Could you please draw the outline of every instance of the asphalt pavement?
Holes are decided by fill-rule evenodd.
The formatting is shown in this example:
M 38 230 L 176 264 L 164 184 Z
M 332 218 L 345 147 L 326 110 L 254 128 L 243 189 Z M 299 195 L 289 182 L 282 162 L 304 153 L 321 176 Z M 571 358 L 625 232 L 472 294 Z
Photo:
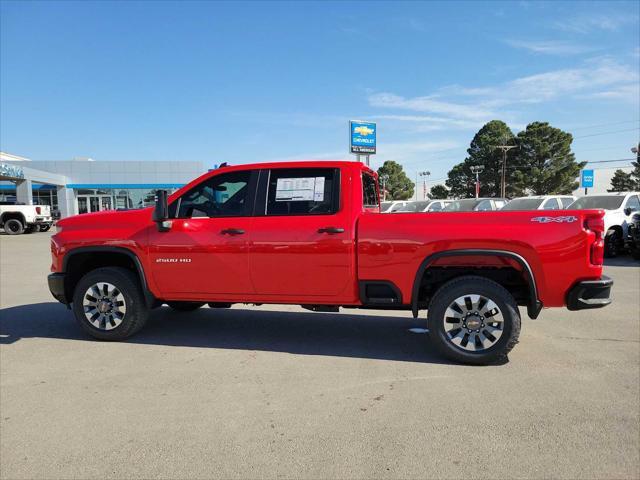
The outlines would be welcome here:
M 424 326 L 424 320 L 413 320 L 409 312 L 347 310 L 339 314 L 314 313 L 288 306 L 237 307 L 227 310 L 201 309 L 192 313 L 175 313 L 166 307 L 154 311 L 144 331 L 124 343 L 104 343 L 87 338 L 77 327 L 70 311 L 53 300 L 45 283 L 50 264 L 49 232 L 12 237 L 0 233 L 0 478 L 161 478 L 337 478 L 575 478 L 612 479 L 640 477 L 640 264 L 626 257 L 610 261 L 604 272 L 615 280 L 613 305 L 601 310 L 571 312 L 561 309 L 545 310 L 536 321 L 524 316 L 520 341 L 504 365 L 475 367 L 449 363 L 430 350 L 426 334 L 409 331 Z

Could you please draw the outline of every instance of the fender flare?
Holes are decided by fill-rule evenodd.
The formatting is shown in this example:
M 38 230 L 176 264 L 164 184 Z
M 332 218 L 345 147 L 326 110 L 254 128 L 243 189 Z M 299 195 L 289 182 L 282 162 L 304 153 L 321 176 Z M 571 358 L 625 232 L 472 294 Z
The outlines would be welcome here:
M 77 247 L 70 250 L 64 255 L 62 267 L 62 272 L 67 273 L 67 269 L 70 259 L 77 254 L 90 253 L 110 253 L 123 254 L 129 257 L 133 262 L 136 268 L 140 280 L 143 293 L 148 306 L 153 306 L 158 301 L 154 294 L 149 289 L 144 269 L 139 258 L 134 252 L 129 249 L 124 247 L 106 246 L 88 246 L 86 247 Z
M 440 258 L 458 256 L 491 256 L 506 257 L 514 260 L 521 265 L 528 284 L 529 294 L 529 301 L 527 305 L 527 312 L 529 317 L 533 319 L 537 318 L 543 306 L 538 296 L 536 283 L 534 274 L 529 264 L 525 258 L 520 255 L 510 251 L 503 250 L 481 249 L 460 249 L 456 250 L 451 250 L 441 251 L 428 256 L 422 261 L 415 275 L 412 291 L 411 307 L 414 318 L 418 317 L 418 300 L 421 281 L 425 271 L 432 263 Z

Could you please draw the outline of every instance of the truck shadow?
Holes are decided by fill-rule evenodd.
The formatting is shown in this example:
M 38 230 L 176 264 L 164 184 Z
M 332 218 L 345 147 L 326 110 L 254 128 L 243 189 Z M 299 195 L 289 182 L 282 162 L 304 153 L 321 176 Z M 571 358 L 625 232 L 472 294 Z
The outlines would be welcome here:
M 153 311 L 145 329 L 125 342 L 139 344 L 284 352 L 294 354 L 363 358 L 428 363 L 450 363 L 431 350 L 427 335 L 411 333 L 408 329 L 425 326 L 423 320 L 416 321 L 409 317 L 398 317 L 344 313 L 339 314 L 267 311 L 248 309 L 215 309 L 205 308 L 189 313 L 177 313 L 164 306 Z M 46 338 L 85 341 L 94 341 L 79 329 L 70 311 L 60 304 L 52 302 L 11 307 L 0 310 L 0 344 L 11 344 L 26 338 Z

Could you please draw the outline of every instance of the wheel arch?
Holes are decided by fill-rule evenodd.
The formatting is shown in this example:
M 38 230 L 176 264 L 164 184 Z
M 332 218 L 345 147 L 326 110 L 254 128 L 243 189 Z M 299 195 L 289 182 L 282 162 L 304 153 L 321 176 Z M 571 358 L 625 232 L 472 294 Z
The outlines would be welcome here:
M 123 267 L 131 269 L 137 276 L 147 304 L 150 308 L 159 302 L 149 289 L 144 269 L 138 256 L 128 248 L 111 246 L 90 246 L 88 247 L 78 247 L 71 250 L 65 254 L 62 266 L 62 271 L 66 273 L 65 280 L 65 296 L 68 300 L 72 298 L 74 289 L 76 284 L 83 275 L 96 268 L 113 266 L 116 267 Z
M 26 222 L 26 218 L 22 212 L 15 211 L 11 212 L 5 212 L 0 215 L 0 224 L 4 224 L 7 220 L 14 219 L 21 221 L 21 222 L 25 228 L 27 224 Z
M 528 291 L 527 312 L 529 317 L 533 319 L 537 318 L 542 308 L 542 303 L 539 299 L 535 277 L 532 269 L 526 259 L 517 253 L 505 250 L 487 249 L 458 249 L 452 250 L 440 251 L 426 257 L 420 264 L 415 276 L 412 290 L 411 303 L 411 307 L 414 318 L 418 317 L 420 289 L 426 270 L 437 260 L 448 257 L 471 256 L 496 257 L 508 258 L 517 262 L 522 268 L 522 273 L 526 281 Z

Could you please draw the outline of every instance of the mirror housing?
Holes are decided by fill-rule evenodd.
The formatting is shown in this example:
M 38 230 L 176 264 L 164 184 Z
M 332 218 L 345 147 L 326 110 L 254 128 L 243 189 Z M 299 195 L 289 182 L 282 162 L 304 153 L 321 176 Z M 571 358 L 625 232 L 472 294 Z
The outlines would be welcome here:
M 624 214 L 628 216 L 631 215 L 631 213 L 635 210 L 629 207 L 626 207 L 624 210 Z
M 155 200 L 155 206 L 152 215 L 152 220 L 156 223 L 158 227 L 158 231 L 165 231 L 169 230 L 170 222 L 167 222 L 168 218 L 168 194 L 167 190 L 157 190 Z

